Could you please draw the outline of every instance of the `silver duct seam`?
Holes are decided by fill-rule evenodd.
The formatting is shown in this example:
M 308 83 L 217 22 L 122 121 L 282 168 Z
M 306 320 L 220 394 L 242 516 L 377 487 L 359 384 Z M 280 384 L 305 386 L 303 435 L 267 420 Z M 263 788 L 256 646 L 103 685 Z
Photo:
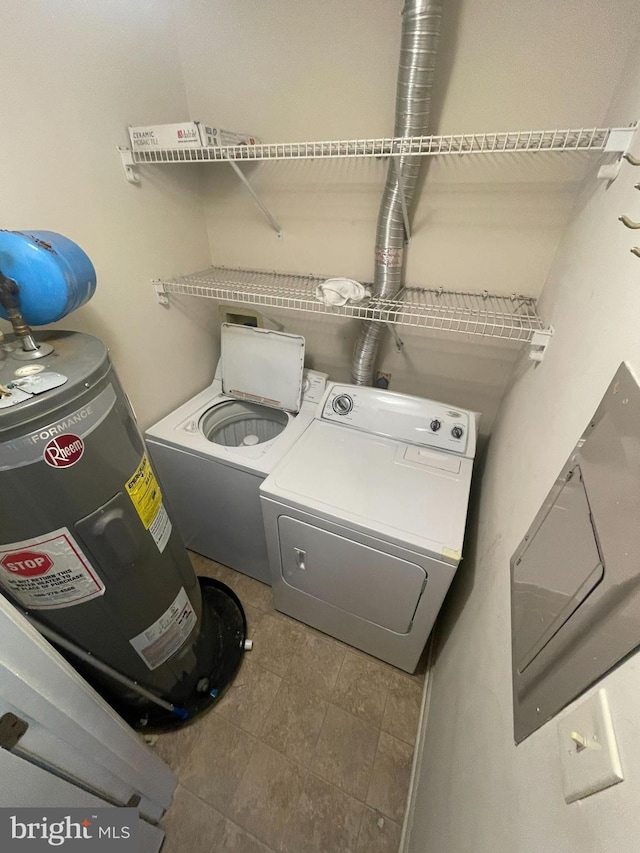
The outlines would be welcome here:
M 400 60 L 397 83 L 394 136 L 427 135 L 442 9 L 440 0 L 406 0 L 402 12 L 402 30 Z M 377 224 L 373 295 L 382 298 L 393 298 L 403 286 L 405 233 L 398 173 L 401 177 L 407 208 L 411 209 L 419 174 L 422 157 L 403 156 L 397 159 L 398 170 L 390 161 Z M 372 385 L 377 351 L 386 326 L 382 323 L 363 320 L 354 349 L 352 368 L 352 383 L 359 385 Z

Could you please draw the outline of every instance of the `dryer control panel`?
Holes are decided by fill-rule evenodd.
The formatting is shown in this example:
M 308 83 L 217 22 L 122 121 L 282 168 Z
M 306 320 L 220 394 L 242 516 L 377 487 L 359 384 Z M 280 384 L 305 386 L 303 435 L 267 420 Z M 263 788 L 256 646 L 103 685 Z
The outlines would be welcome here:
M 473 458 L 475 454 L 477 417 L 475 413 L 454 408 L 438 402 L 376 388 L 332 383 L 318 413 L 320 419 L 334 422 L 357 429 L 411 443 L 435 448 Z

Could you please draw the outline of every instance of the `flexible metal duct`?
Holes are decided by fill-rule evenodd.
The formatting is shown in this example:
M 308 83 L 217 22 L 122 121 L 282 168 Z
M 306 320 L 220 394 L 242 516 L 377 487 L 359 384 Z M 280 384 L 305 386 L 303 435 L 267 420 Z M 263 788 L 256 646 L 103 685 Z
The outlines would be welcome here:
M 434 73 L 439 38 L 442 9 L 440 0 L 406 0 L 402 12 L 402 32 L 400 60 L 397 83 L 394 135 L 398 137 L 427 135 Z M 402 204 L 398 175 L 402 176 L 406 209 L 410 210 L 418 179 L 422 157 L 402 156 L 390 162 L 377 225 L 373 295 L 384 298 L 393 298 L 401 288 L 403 278 L 405 233 Z M 363 321 L 355 346 L 352 367 L 352 383 L 360 385 L 371 385 L 379 343 L 385 330 L 384 323 Z

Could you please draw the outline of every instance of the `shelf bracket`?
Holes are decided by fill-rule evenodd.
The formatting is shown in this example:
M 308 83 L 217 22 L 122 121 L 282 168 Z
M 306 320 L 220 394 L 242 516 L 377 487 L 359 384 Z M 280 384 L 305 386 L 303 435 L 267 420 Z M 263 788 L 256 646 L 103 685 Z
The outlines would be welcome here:
M 276 232 L 278 238 L 282 238 L 282 231 L 279 225 L 270 212 L 259 197 L 249 181 L 237 164 L 233 161 L 229 159 L 227 161 L 249 192 L 265 217 Z
M 392 155 L 391 159 L 393 163 L 397 179 L 405 230 L 406 242 L 409 243 L 411 239 L 411 234 L 408 211 L 401 169 L 398 155 Z
M 137 165 L 133 159 L 133 155 L 130 149 L 126 147 L 118 146 L 118 151 L 119 151 L 125 175 L 126 180 L 132 184 L 136 184 L 140 183 L 140 177 L 137 170 Z
M 547 329 L 534 331 L 529 342 L 530 349 L 529 354 L 529 359 L 535 362 L 539 363 L 543 361 L 546 349 L 550 342 L 554 332 L 553 327 L 548 327 Z
M 166 306 L 169 305 L 169 300 L 167 295 L 167 291 L 164 282 L 159 280 L 153 280 L 153 284 L 158 304 Z
M 619 155 L 615 162 L 601 166 L 598 172 L 597 177 L 602 180 L 612 181 L 616 179 L 619 173 L 624 160 L 632 162 L 629 158 L 633 156 L 628 153 L 638 126 L 639 125 L 635 124 L 627 128 L 616 128 L 611 130 L 604 147 L 604 152 L 609 153 L 618 153 Z
M 402 352 L 404 345 L 404 341 L 400 337 L 393 323 L 385 323 L 394 340 L 395 345 L 398 352 Z

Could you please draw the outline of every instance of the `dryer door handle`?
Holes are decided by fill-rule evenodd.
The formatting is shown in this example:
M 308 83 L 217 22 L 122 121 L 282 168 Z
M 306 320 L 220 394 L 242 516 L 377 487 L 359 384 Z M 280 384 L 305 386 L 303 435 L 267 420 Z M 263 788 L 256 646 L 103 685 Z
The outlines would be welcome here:
M 301 570 L 306 570 L 306 551 L 298 548 L 294 547 L 295 561 L 297 568 Z

